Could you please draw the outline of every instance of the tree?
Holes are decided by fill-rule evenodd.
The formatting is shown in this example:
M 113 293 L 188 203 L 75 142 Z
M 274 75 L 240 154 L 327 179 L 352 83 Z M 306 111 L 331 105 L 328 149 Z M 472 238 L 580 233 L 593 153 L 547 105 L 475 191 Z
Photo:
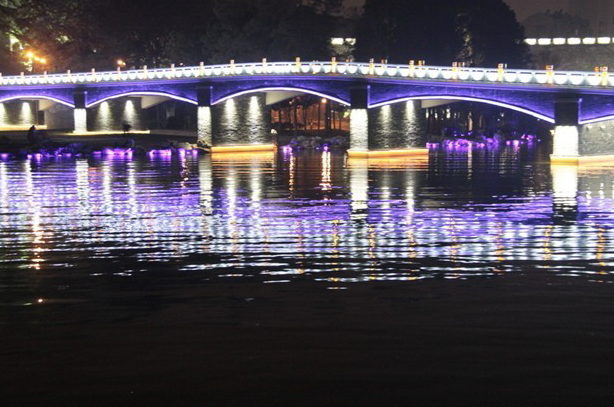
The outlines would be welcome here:
M 130 68 L 145 65 L 150 67 L 167 66 L 171 63 L 182 64 L 196 64 L 201 61 L 216 63 L 227 62 L 231 57 L 239 61 L 256 61 L 264 57 L 271 59 L 292 59 L 296 56 L 312 59 L 328 58 L 328 42 L 333 25 L 331 13 L 339 4 L 339 0 L 315 0 L 305 3 L 301 0 L 179 0 L 173 3 L 144 0 L 34 0 L 11 0 L 20 4 L 9 9 L 6 26 L 14 27 L 15 34 L 30 48 L 48 57 L 52 65 L 46 68 L 52 71 L 102 69 L 115 69 L 115 60 L 122 58 Z M 0 18 L 0 30 L 3 23 Z
M 397 63 L 407 63 L 408 59 L 425 60 L 432 65 L 447 65 L 455 61 L 462 61 L 471 64 L 485 64 L 492 65 L 498 62 L 506 62 L 513 65 L 525 65 L 528 60 L 528 52 L 523 40 L 522 28 L 515 19 L 515 15 L 502 0 L 433 0 L 426 2 L 419 0 L 367 0 L 364 7 L 364 12 L 358 24 L 356 57 L 360 60 L 366 60 L 372 57 L 384 59 Z
M 433 64 L 440 64 L 448 61 L 460 50 L 462 43 L 455 31 L 455 14 L 453 8 L 449 7 L 450 2 L 442 0 L 432 0 L 428 2 L 417 0 L 367 0 L 364 7 L 364 12 L 357 26 L 357 43 L 356 56 L 358 60 L 366 60 L 372 57 L 379 59 L 386 59 L 390 62 L 405 63 L 410 59 L 424 59 Z
M 47 0 L 43 2 L 35 0 L 21 0 L 19 6 L 12 12 L 12 23 L 14 27 L 14 34 L 20 39 L 27 49 L 45 57 L 49 64 L 45 69 L 56 70 L 75 69 L 91 63 L 99 62 L 99 57 L 96 53 L 104 42 L 104 33 L 98 29 L 99 25 L 98 20 L 97 9 L 94 2 L 71 0 Z
M 291 60 L 298 56 L 307 59 L 328 59 L 328 47 L 333 25 L 330 20 L 334 17 L 320 13 L 312 6 L 304 6 L 300 0 L 215 0 L 214 10 L 216 19 L 208 28 L 206 34 L 201 37 L 201 54 L 206 56 L 208 62 L 219 62 L 234 59 L 239 62 L 257 61 L 265 57 L 271 60 Z
M 464 0 L 459 2 L 457 18 L 457 30 L 463 40 L 463 47 L 458 56 L 458 60 L 465 62 L 469 65 L 478 66 L 494 66 L 500 63 L 505 63 L 510 67 L 519 68 L 526 67 L 530 60 L 530 55 L 528 47 L 524 41 L 525 37 L 523 28 L 517 21 L 514 13 L 509 6 L 502 1 L 484 0 Z

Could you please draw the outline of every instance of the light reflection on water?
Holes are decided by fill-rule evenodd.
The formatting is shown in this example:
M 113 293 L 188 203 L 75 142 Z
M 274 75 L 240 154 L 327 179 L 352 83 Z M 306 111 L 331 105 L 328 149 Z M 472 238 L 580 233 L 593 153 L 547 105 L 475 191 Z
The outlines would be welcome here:
M 97 286 L 97 279 L 108 277 L 145 279 L 169 286 L 188 278 L 201 284 L 232 280 L 262 283 L 310 283 L 343 290 L 355 283 L 370 281 L 415 281 L 425 279 L 464 279 L 501 276 L 505 273 L 530 273 L 541 268 L 561 277 L 580 277 L 610 283 L 614 268 L 612 236 L 614 171 L 607 169 L 581 170 L 538 163 L 517 149 L 509 148 L 499 154 L 487 151 L 450 153 L 430 158 L 430 162 L 401 160 L 355 160 L 331 153 L 266 153 L 205 157 L 163 157 L 151 159 L 58 159 L 38 162 L 22 161 L 0 162 L 0 287 L 5 303 L 24 300 L 32 293 L 45 292 L 60 287 L 78 287 L 85 291 Z

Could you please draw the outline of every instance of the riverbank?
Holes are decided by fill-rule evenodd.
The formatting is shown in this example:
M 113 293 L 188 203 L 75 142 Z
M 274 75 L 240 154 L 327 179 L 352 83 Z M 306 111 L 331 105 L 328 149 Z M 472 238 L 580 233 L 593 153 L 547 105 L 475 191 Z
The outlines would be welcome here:
M 78 134 L 63 132 L 47 132 L 43 131 L 30 135 L 13 132 L 0 136 L 0 158 L 4 160 L 11 158 L 33 158 L 74 156 L 83 157 L 100 154 L 126 156 L 152 154 L 164 154 L 183 153 L 187 150 L 210 152 L 210 148 L 198 148 L 197 143 L 197 136 L 184 132 L 152 133 L 148 131 L 122 133 L 124 132 Z
M 197 140 L 197 136 L 188 132 L 178 132 L 170 131 L 166 133 L 136 132 L 123 133 L 121 132 L 103 132 L 83 134 L 78 134 L 67 132 L 43 131 L 39 133 L 51 143 L 59 144 L 82 143 L 97 148 L 123 144 L 128 140 L 134 140 L 136 146 L 147 148 L 152 148 L 163 144 L 169 141 L 176 142 L 183 142 L 196 144 Z M 2 140 L 7 141 L 16 146 L 22 147 L 28 145 L 27 135 L 27 131 L 19 132 L 0 132 L 0 148 L 2 145 Z

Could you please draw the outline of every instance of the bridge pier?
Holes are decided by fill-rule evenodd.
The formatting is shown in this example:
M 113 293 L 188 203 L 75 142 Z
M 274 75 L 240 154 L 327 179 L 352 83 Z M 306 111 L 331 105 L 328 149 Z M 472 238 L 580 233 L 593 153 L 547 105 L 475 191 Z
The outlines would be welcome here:
M 212 146 L 212 129 L 211 106 L 211 100 L 212 86 L 200 86 L 197 90 L 197 100 L 198 104 L 197 113 L 197 125 L 198 145 L 205 146 Z
M 369 127 L 368 110 L 370 98 L 370 86 L 365 84 L 352 87 L 350 93 L 351 102 L 350 121 L 350 142 L 349 155 L 363 156 L 368 154 L 368 131 Z
M 580 141 L 580 127 L 579 122 L 581 99 L 578 95 L 572 94 L 565 94 L 556 97 L 554 104 L 555 122 L 555 128 L 553 138 L 553 153 L 550 160 L 555 163 L 577 163 L 580 155 L 579 143 Z
M 74 103 L 73 117 L 74 121 L 74 133 L 83 133 L 87 132 L 87 114 L 86 105 L 87 91 L 82 90 L 78 90 L 73 93 Z
M 611 120 L 592 124 L 580 124 L 580 116 L 582 101 L 578 94 L 565 94 L 555 97 L 555 126 L 553 138 L 553 153 L 551 157 L 552 165 L 563 164 L 581 165 L 585 164 L 610 162 L 614 161 L 613 137 L 611 135 L 614 131 L 614 121 Z
M 370 97 L 370 85 L 366 84 L 356 84 L 350 90 L 350 104 L 351 108 L 350 115 L 350 147 L 347 154 L 351 157 L 360 157 L 365 158 L 374 157 L 415 156 L 428 157 L 428 150 L 421 148 L 409 148 L 378 150 L 371 150 L 372 146 L 369 140 L 369 130 L 370 126 L 369 119 Z M 414 102 L 410 101 L 413 107 Z

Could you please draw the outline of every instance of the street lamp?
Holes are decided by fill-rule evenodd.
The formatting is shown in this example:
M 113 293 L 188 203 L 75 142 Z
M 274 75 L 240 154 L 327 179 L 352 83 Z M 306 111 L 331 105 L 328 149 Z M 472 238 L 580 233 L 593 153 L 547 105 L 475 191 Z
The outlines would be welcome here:
M 25 63 L 27 71 L 32 72 L 34 69 L 34 64 L 35 62 L 41 65 L 46 65 L 48 60 L 44 57 L 37 56 L 33 51 L 27 51 L 25 54 L 26 61 Z

